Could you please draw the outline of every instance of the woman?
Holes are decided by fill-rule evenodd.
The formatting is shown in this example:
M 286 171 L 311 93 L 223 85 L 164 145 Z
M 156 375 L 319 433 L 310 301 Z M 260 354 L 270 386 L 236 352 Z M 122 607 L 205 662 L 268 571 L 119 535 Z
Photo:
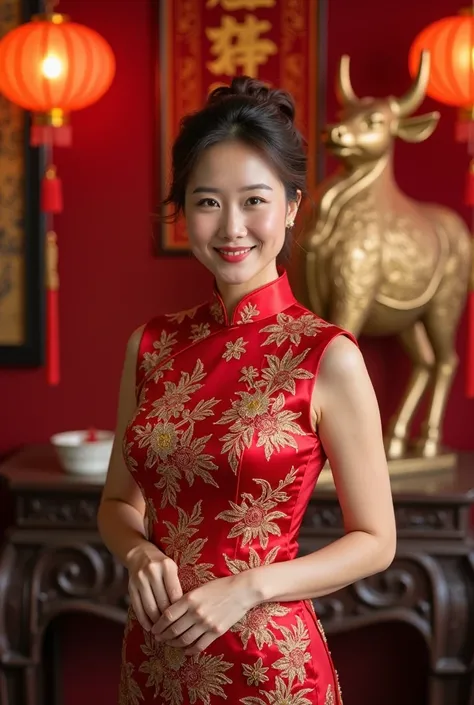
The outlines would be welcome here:
M 291 238 L 291 229 L 305 189 L 306 163 L 302 137 L 294 127 L 294 103 L 287 93 L 268 89 L 257 80 L 241 77 L 212 93 L 204 110 L 185 118 L 173 149 L 173 173 L 168 203 L 185 216 L 192 252 L 216 278 L 212 300 L 192 310 L 156 318 L 133 334 L 128 345 L 121 387 L 116 440 L 99 513 L 100 532 L 107 546 L 128 569 L 131 607 L 124 635 L 120 705 L 213 705 L 225 701 L 247 705 L 339 705 L 342 701 L 324 635 L 310 601 L 386 568 L 393 559 L 396 541 L 393 509 L 377 404 L 361 354 L 352 336 L 303 308 L 293 297 L 285 272 L 277 267 L 277 259 Z M 298 557 L 296 541 L 301 520 L 326 456 L 330 461 L 344 518 L 345 536 L 310 555 Z

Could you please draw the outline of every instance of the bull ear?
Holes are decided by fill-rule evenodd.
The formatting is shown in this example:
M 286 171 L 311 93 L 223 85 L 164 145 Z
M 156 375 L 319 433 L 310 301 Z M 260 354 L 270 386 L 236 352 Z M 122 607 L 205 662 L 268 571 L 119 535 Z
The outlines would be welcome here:
M 407 142 L 417 143 L 428 139 L 434 131 L 438 123 L 440 117 L 440 113 L 436 111 L 424 115 L 400 119 L 397 131 L 397 136 Z

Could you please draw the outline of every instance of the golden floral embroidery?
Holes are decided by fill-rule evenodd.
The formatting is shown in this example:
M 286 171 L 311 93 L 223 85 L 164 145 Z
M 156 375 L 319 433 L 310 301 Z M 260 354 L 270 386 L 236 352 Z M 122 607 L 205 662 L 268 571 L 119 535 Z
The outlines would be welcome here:
M 129 605 L 127 613 L 127 617 L 125 625 L 123 647 L 126 647 L 125 639 L 132 630 L 134 625 L 137 621 L 136 616 L 133 609 L 131 605 Z
M 162 649 L 160 644 L 155 639 L 153 635 L 148 632 L 144 632 L 145 644 L 141 645 L 141 649 L 147 658 L 147 660 L 143 661 L 139 667 L 139 671 L 146 674 L 148 677 L 144 687 L 150 688 L 154 688 L 154 697 L 158 697 L 160 693 L 160 689 L 166 672 L 166 666 L 162 656 Z
M 232 402 L 231 408 L 225 411 L 222 416 L 216 423 L 224 425 L 230 424 L 229 433 L 225 434 L 220 440 L 224 442 L 222 452 L 228 453 L 229 463 L 232 469 L 236 473 L 238 469 L 239 460 L 245 448 L 250 448 L 255 434 L 257 435 L 257 447 L 263 446 L 266 460 L 269 460 L 273 453 L 285 447 L 291 447 L 297 450 L 298 446 L 294 436 L 304 434 L 299 425 L 294 422 L 302 414 L 284 410 L 285 398 L 282 392 L 275 397 L 270 396 L 275 392 L 278 378 L 273 372 L 274 366 L 267 375 L 267 380 L 256 381 L 257 377 L 253 368 L 243 368 L 241 381 L 244 377 L 249 391 L 238 391 L 234 394 L 241 398 Z M 291 369 L 285 371 L 284 377 L 280 378 L 280 383 L 288 384 L 288 380 L 292 373 Z M 266 389 L 259 388 L 266 383 Z M 287 360 L 284 365 L 289 365 Z
M 134 667 L 132 663 L 122 663 L 119 690 L 119 705 L 139 705 L 140 701 L 144 701 L 144 696 L 134 678 L 133 677 Z
M 247 648 L 250 639 L 253 637 L 257 645 L 258 649 L 262 649 L 264 644 L 270 645 L 274 643 L 276 639 L 275 635 L 271 628 L 278 629 L 279 627 L 275 622 L 273 617 L 284 617 L 291 611 L 280 603 L 263 603 L 248 611 L 241 620 L 231 627 L 232 632 L 239 633 L 244 647 Z
M 342 692 L 339 679 L 339 675 L 336 669 L 334 669 L 335 676 L 337 689 L 338 695 L 339 700 L 337 701 L 337 705 L 343 705 L 342 694 Z
M 308 379 L 312 377 L 311 373 L 298 367 L 306 356 L 308 350 L 294 357 L 290 349 L 281 360 L 276 356 L 267 355 L 268 367 L 260 371 L 253 367 L 242 367 L 240 381 L 246 383 L 247 391 L 234 392 L 240 399 L 232 402 L 231 408 L 226 410 L 216 424 L 230 424 L 228 433 L 219 439 L 224 442 L 222 452 L 228 453 L 229 463 L 233 471 L 237 472 L 240 458 L 245 449 L 250 447 L 256 433 L 257 437 L 257 447 L 263 446 L 266 460 L 269 460 L 273 453 L 289 446 L 297 450 L 298 446 L 294 435 L 304 435 L 296 420 L 302 414 L 284 410 L 285 396 L 281 392 L 274 396 L 279 390 L 285 390 L 295 394 L 295 379 Z
M 178 566 L 178 577 L 184 593 L 187 593 L 204 583 L 213 580 L 216 576 L 208 570 L 214 566 L 210 563 L 197 563 L 208 538 L 198 538 L 191 542 L 191 537 L 199 531 L 196 527 L 202 523 L 203 519 L 201 512 L 202 499 L 194 506 L 191 516 L 178 507 L 178 523 L 176 527 L 170 521 L 163 521 L 168 530 L 168 537 L 162 537 L 161 542 L 165 547 L 166 554 L 172 558 Z
M 166 318 L 171 322 L 178 323 L 176 324 L 181 324 L 186 318 L 193 319 L 199 307 L 200 306 L 198 306 L 172 314 L 166 314 Z
M 157 512 L 151 496 L 145 496 L 145 512 L 144 521 L 146 532 L 147 538 L 150 540 L 153 536 L 153 529 L 158 521 Z
M 307 630 L 301 618 L 296 616 L 297 624 L 292 626 L 292 630 L 282 625 L 279 628 L 285 640 L 277 641 L 277 645 L 283 656 L 273 664 L 273 668 L 280 670 L 282 677 L 287 679 L 292 683 L 296 678 L 303 685 L 306 675 L 306 663 L 311 660 L 311 655 L 307 651 L 310 640 Z
M 172 349 L 177 343 L 176 337 L 178 332 L 167 334 L 166 331 L 162 331 L 159 339 L 153 343 L 154 352 L 151 353 L 145 352 L 141 363 L 140 368 L 144 370 L 146 374 L 160 365 L 172 354 Z M 154 380 L 159 379 L 162 375 L 162 371 L 171 369 L 170 365 L 171 361 L 168 361 L 168 365 L 162 368 L 162 370 L 155 375 Z
M 202 362 L 198 359 L 192 374 L 183 371 L 178 384 L 170 382 L 165 383 L 165 395 L 153 404 L 153 410 L 148 414 L 147 419 L 157 417 L 161 420 L 154 425 L 150 423 L 134 426 L 135 438 L 140 448 L 147 448 L 147 456 L 144 465 L 146 469 L 155 468 L 161 479 L 154 485 L 162 491 L 161 508 L 169 504 L 176 507 L 177 493 L 180 489 L 180 482 L 183 476 L 191 487 L 196 477 L 200 477 L 205 483 L 219 487 L 209 471 L 218 469 L 211 455 L 203 452 L 212 434 L 199 438 L 193 438 L 195 423 L 213 415 L 213 408 L 219 401 L 213 398 L 199 401 L 192 410 L 184 406 L 191 399 L 191 395 L 202 387 L 201 381 L 206 377 Z M 177 416 L 182 418 L 174 423 L 168 420 Z M 182 429 L 186 424 L 188 429 Z
M 269 565 L 275 561 L 278 552 L 281 546 L 277 546 L 270 550 L 262 563 L 262 560 L 258 553 L 251 547 L 249 549 L 249 562 L 239 559 L 231 559 L 224 553 L 224 558 L 228 569 L 235 575 L 247 570 L 259 567 L 263 565 Z
M 315 336 L 324 328 L 330 327 L 333 325 L 309 313 L 304 314 L 296 319 L 286 313 L 279 313 L 277 316 L 277 323 L 261 329 L 260 333 L 271 333 L 261 345 L 268 345 L 274 343 L 279 347 L 284 342 L 289 339 L 292 344 L 299 345 L 303 336 L 311 337 Z
M 250 687 L 251 685 L 257 686 L 269 680 L 268 676 L 265 675 L 269 669 L 268 667 L 264 667 L 262 658 L 261 657 L 252 665 L 242 664 L 243 672 L 247 679 L 247 683 Z
M 247 303 L 244 307 L 240 313 L 240 319 L 237 324 L 244 324 L 251 323 L 253 318 L 258 317 L 260 313 L 256 305 L 251 303 Z
M 320 620 L 318 619 L 316 619 L 316 623 L 321 636 L 324 642 L 327 644 L 327 638 L 322 624 Z
M 284 480 L 280 480 L 276 489 L 272 489 L 270 483 L 263 479 L 253 479 L 261 488 L 261 495 L 256 500 L 251 494 L 242 493 L 243 501 L 238 505 L 229 500 L 231 508 L 220 513 L 216 518 L 235 524 L 228 534 L 227 538 L 235 538 L 242 535 L 242 546 L 246 545 L 257 537 L 263 549 L 267 547 L 270 534 L 276 536 L 281 536 L 281 530 L 275 520 L 286 518 L 286 513 L 279 511 L 271 511 L 280 503 L 286 503 L 289 499 L 289 495 L 281 490 L 294 482 L 298 470 L 293 467 Z
M 233 359 L 240 360 L 242 354 L 246 352 L 245 346 L 248 344 L 247 341 L 244 341 L 243 337 L 239 337 L 235 342 L 226 342 L 226 350 L 222 356 L 225 361 L 228 362 Z
M 191 341 L 196 342 L 204 339 L 210 335 L 210 327 L 209 323 L 201 323 L 199 324 L 193 324 L 191 327 L 191 335 L 189 336 Z
M 212 461 L 212 456 L 202 452 L 212 435 L 194 439 L 192 437 L 193 426 L 191 426 L 179 437 L 179 444 L 172 455 L 168 458 L 166 463 L 158 464 L 157 471 L 162 477 L 155 485 L 158 489 L 163 490 L 161 508 L 165 507 L 168 503 L 176 508 L 177 495 L 180 481 L 183 475 L 187 481 L 189 486 L 193 485 L 195 477 L 200 477 L 205 483 L 218 487 L 217 483 L 208 471 L 218 469 L 217 465 Z
M 313 688 L 301 689 L 296 692 L 292 693 L 292 687 L 290 683 L 286 684 L 278 675 L 275 680 L 275 690 L 259 691 L 266 699 L 254 696 L 241 698 L 239 702 L 243 705 L 312 705 L 312 701 L 305 697 L 307 695 L 313 692 Z
M 131 450 L 133 446 L 133 442 L 126 443 L 127 438 L 125 434 L 124 436 L 122 446 L 123 456 L 126 464 L 130 472 L 134 472 L 137 470 L 138 464 L 136 460 L 133 456 Z
M 185 656 L 183 650 L 163 644 L 156 643 L 153 637 L 145 633 L 145 644 L 141 647 L 144 654 L 149 658 L 140 665 L 140 671 L 148 674 L 147 687 L 154 688 L 154 698 L 162 697 L 169 705 L 181 705 L 184 701 L 182 689 L 186 689 L 190 704 L 200 702 L 204 705 L 209 705 L 211 695 L 227 698 L 222 686 L 233 683 L 225 674 L 233 665 L 223 660 L 222 656 L 214 656 L 203 654 L 189 658 Z
M 234 665 L 232 663 L 224 661 L 222 656 L 213 656 L 203 653 L 187 661 L 187 662 L 180 671 L 180 680 L 183 685 L 187 689 L 191 703 L 196 703 L 198 700 L 204 704 L 209 705 L 211 695 L 227 699 L 227 696 L 224 691 L 222 686 L 226 684 L 231 684 L 232 680 L 224 673 Z M 179 701 L 174 697 L 171 701 L 171 705 L 178 705 Z M 181 684 L 176 682 L 175 690 L 181 692 Z M 169 690 L 173 692 L 171 688 Z
M 331 684 L 329 684 L 327 688 L 324 704 L 325 705 L 336 705 L 336 700 L 335 693 Z
M 243 382 L 247 385 L 249 389 L 255 388 L 255 382 L 258 378 L 260 374 L 259 370 L 252 366 L 247 367 L 243 367 L 241 370 L 241 376 L 238 382 Z
M 281 359 L 274 355 L 266 355 L 268 367 L 262 370 L 262 382 L 267 383 L 267 394 L 271 394 L 276 390 L 283 390 L 295 395 L 296 391 L 295 380 L 312 379 L 314 375 L 310 372 L 304 369 L 298 367 L 308 354 L 309 348 L 293 358 L 293 353 L 290 347 Z
M 223 324 L 225 319 L 223 313 L 222 306 L 219 300 L 215 300 L 210 306 L 209 308 L 211 315 L 218 324 Z
M 182 416 L 189 422 L 194 422 L 203 420 L 207 416 L 211 416 L 213 407 L 218 401 L 214 399 L 207 400 L 199 402 L 193 411 L 185 409 L 186 404 L 191 400 L 192 395 L 202 388 L 202 382 L 206 376 L 202 361 L 198 360 L 191 375 L 187 372 L 183 371 L 178 384 L 168 381 L 164 382 L 165 393 L 159 399 L 152 403 L 152 411 L 147 415 L 147 419 L 157 417 L 164 421 L 168 421 L 172 418 L 178 418 Z

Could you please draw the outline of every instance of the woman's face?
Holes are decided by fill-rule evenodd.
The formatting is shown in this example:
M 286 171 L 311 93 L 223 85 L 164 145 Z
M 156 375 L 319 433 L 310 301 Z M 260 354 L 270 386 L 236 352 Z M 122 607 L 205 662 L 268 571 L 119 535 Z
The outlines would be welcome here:
M 287 201 L 283 183 L 258 151 L 238 141 L 229 141 L 206 149 L 198 161 L 186 189 L 184 210 L 191 247 L 197 259 L 213 273 L 219 285 L 250 285 L 249 289 L 264 285 L 276 277 L 276 258 L 284 244 L 286 226 L 296 215 L 297 203 Z

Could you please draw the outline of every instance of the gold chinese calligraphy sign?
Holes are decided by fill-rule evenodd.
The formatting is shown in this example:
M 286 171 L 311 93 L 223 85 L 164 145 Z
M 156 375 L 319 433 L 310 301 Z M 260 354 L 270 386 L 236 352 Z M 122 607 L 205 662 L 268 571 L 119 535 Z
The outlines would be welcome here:
M 320 109 L 321 46 L 323 0 L 160 0 L 158 4 L 159 46 L 157 68 L 157 187 L 159 203 L 166 195 L 171 168 L 171 147 L 177 134 L 181 117 L 202 107 L 210 90 L 219 85 L 229 83 L 233 76 L 245 74 L 261 79 L 270 85 L 290 91 L 295 99 L 297 107 L 297 124 L 307 140 L 309 165 L 308 186 L 311 192 L 318 181 Z M 158 254 L 177 255 L 190 253 L 183 219 L 172 225 L 158 218 L 155 239 Z

